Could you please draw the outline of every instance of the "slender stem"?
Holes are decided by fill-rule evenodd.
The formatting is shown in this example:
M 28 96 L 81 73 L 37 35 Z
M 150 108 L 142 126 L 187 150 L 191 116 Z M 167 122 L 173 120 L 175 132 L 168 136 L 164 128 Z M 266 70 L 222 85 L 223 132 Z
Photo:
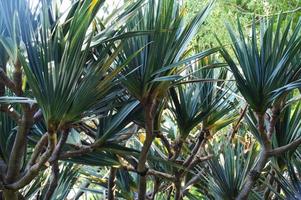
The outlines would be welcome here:
M 6 73 L 6 66 L 8 59 L 4 58 L 6 59 L 2 59 L 0 62 L 0 69 L 2 69 L 2 73 L 3 71 L 5 75 Z M 0 83 L 0 96 L 4 96 L 5 94 L 5 82 L 4 84 L 1 80 Z M 1 49 L 3 48 L 1 47 L 0 47 Z
M 58 160 L 61 153 L 62 149 L 66 142 L 68 137 L 69 131 L 70 130 L 66 130 L 62 131 L 60 139 L 53 152 L 49 160 L 50 163 L 54 162 Z
M 177 176 L 176 174 L 176 181 L 174 182 L 175 190 L 175 200 L 182 200 L 183 198 L 181 191 L 182 187 L 181 186 L 181 178 L 182 180 L 181 176 Z
M 264 122 L 264 115 L 258 114 L 258 130 L 260 134 L 263 141 L 263 143 L 261 147 L 261 152 L 260 152 L 258 160 L 254 168 L 250 171 L 248 176 L 243 186 L 236 199 L 237 200 L 243 200 L 247 199 L 250 192 L 255 183 L 260 176 L 261 172 L 265 166 L 267 162 L 269 157 L 268 153 L 271 147 L 270 142 L 265 131 Z
M 144 143 L 140 154 L 139 161 L 137 166 L 137 170 L 140 176 L 139 175 L 138 195 L 138 200 L 144 200 L 146 197 L 146 193 L 147 187 L 146 183 L 147 179 L 146 175 L 147 171 L 146 164 L 147 156 L 153 140 L 154 140 L 155 136 L 153 132 L 154 128 L 154 122 L 153 118 L 154 104 L 149 104 L 145 106 L 145 123 L 146 135 Z
M 79 148 L 75 150 L 65 151 L 67 152 L 61 153 L 61 155 L 59 157 L 60 160 L 62 160 L 74 157 L 78 157 L 84 155 L 93 151 L 96 147 L 92 146 L 94 147 L 89 146 L 86 146 Z
M 280 156 L 284 153 L 295 149 L 301 144 L 301 138 L 298 139 L 288 144 L 274 149 L 268 152 L 269 156 Z
M 61 152 L 62 148 L 66 141 L 68 137 L 69 130 L 64 130 L 61 135 L 60 139 L 53 152 L 51 156 L 48 161 L 52 166 L 52 173 L 51 178 L 47 191 L 45 195 L 45 200 L 49 200 L 52 197 L 56 187 L 57 187 L 59 175 L 59 170 L 58 159 Z
M 108 200 L 115 200 L 115 191 L 116 185 L 115 185 L 117 169 L 113 167 L 110 168 L 110 173 L 108 181 Z
M 17 111 L 12 108 L 9 108 L 9 106 L 4 104 L 1 104 L 0 107 L 0 112 L 4 112 L 5 113 L 16 122 L 18 123 L 21 118 L 21 116 Z
M 162 143 L 166 148 L 168 153 L 168 158 L 170 159 L 172 156 L 172 152 L 170 144 L 167 138 L 160 132 L 159 132 L 157 136 L 157 137 L 161 139 Z
M 205 129 L 203 129 L 200 133 L 198 137 L 198 138 L 197 142 L 192 150 L 192 151 L 189 157 L 184 161 L 183 166 L 184 168 L 188 167 L 191 163 L 196 157 L 196 155 L 197 157 L 200 150 L 201 145 L 204 140 L 205 137 L 209 134 L 209 130 Z
M 56 143 L 56 132 L 48 131 L 48 145 L 47 149 L 41 156 L 38 162 L 32 166 L 28 169 L 23 177 L 22 177 L 17 181 L 11 184 L 5 185 L 6 188 L 11 189 L 17 190 L 22 188 L 31 182 L 38 174 L 40 170 L 50 157 L 55 147 Z
M 13 80 L 13 81 L 15 85 L 16 91 L 18 96 L 21 96 L 22 94 L 22 75 L 21 64 L 18 58 L 14 65 Z
M 242 189 L 236 199 L 239 200 L 243 200 L 247 199 L 248 196 L 257 179 L 259 178 L 262 170 L 265 166 L 268 159 L 268 156 L 266 151 L 264 150 L 262 150 L 260 154 L 258 162 L 257 162 L 255 167 L 249 172 L 248 177 Z
M 52 172 L 50 182 L 47 190 L 45 196 L 45 200 L 50 200 L 53 195 L 54 192 L 58 184 L 59 172 L 59 167 L 58 162 L 56 159 L 52 164 Z
M 0 82 L 3 84 L 12 91 L 16 94 L 18 94 L 18 92 L 14 83 L 6 74 L 4 70 L 1 67 L 0 70 Z
M 12 151 L 9 158 L 8 169 L 7 173 L 6 180 L 7 183 L 11 183 L 15 181 L 18 176 L 19 176 L 22 165 L 23 157 L 25 155 L 25 151 L 27 143 L 27 133 L 28 131 L 31 127 L 33 123 L 33 119 L 32 112 L 29 108 L 24 108 L 24 113 L 20 122 L 18 126 L 17 134 L 16 135 L 13 146 Z
M 137 171 L 139 175 L 139 182 L 138 189 L 139 193 L 138 194 L 138 198 L 139 200 L 143 200 L 145 199 L 146 189 L 146 182 L 147 178 L 146 176 L 147 172 L 146 163 L 148 152 L 151 146 L 152 142 L 154 138 L 152 135 L 146 134 L 146 138 L 142 148 L 142 150 L 140 154 L 139 161 L 137 167 Z
M 26 169 L 28 169 L 35 164 L 40 154 L 45 146 L 45 144 L 46 146 L 48 141 L 48 137 L 47 133 L 43 135 L 40 139 L 36 145 L 29 161 L 28 161 Z
M 232 139 L 234 138 L 236 133 L 238 132 L 239 126 L 246 113 L 248 106 L 247 104 L 242 111 L 239 117 L 239 118 L 234 126 L 232 131 L 230 135 L 230 140 L 234 140 Z

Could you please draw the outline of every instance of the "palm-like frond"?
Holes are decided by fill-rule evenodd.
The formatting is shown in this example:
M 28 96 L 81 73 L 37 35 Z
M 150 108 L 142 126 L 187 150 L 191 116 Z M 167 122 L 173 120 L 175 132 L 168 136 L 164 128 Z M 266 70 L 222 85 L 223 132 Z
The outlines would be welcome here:
M 86 98 L 93 99 L 97 99 L 107 90 L 102 86 L 107 86 L 106 83 L 113 78 L 104 78 L 103 82 L 100 83 L 101 76 L 104 72 L 102 67 L 94 67 L 86 65 L 88 48 L 82 50 L 82 46 L 86 43 L 86 34 L 91 21 L 97 10 L 100 5 L 98 2 L 95 6 L 91 1 L 86 1 L 81 5 L 79 5 L 75 12 L 74 16 L 70 25 L 66 39 L 63 37 L 61 27 L 57 26 L 55 30 L 53 30 L 48 17 L 47 10 L 44 10 L 41 15 L 42 25 L 38 35 L 34 32 L 32 26 L 26 28 L 30 31 L 25 32 L 26 36 L 25 42 L 29 61 L 29 63 L 26 62 L 25 58 L 20 55 L 29 84 L 31 87 L 34 95 L 43 112 L 46 122 L 52 129 L 56 129 L 61 125 L 65 123 L 70 122 L 79 118 L 79 111 L 82 112 L 95 103 L 93 102 L 86 104 L 79 104 L 79 102 L 86 102 Z M 101 64 L 111 64 L 105 62 Z
M 208 193 L 215 199 L 235 199 L 243 185 L 246 177 L 248 176 L 248 173 L 252 166 L 255 160 L 256 151 L 253 145 L 246 154 L 245 152 L 244 146 L 237 142 L 234 147 L 228 143 L 221 149 L 221 153 L 213 158 L 207 161 L 209 168 L 208 170 L 205 169 L 203 176 L 208 184 Z
M 93 107 L 100 99 L 105 97 L 108 93 L 109 89 L 116 85 L 115 79 L 123 66 L 113 66 L 114 60 L 120 51 L 121 47 L 118 47 L 110 56 L 109 46 L 103 47 L 100 57 L 88 60 L 88 55 L 90 52 L 90 44 L 93 34 L 93 27 L 90 31 L 90 24 L 98 9 L 102 1 L 86 1 L 77 5 L 73 15 L 67 33 L 63 35 L 64 27 L 57 24 L 55 27 L 51 26 L 46 9 L 41 15 L 42 25 L 37 34 L 31 30 L 33 30 L 32 26 L 28 27 L 29 31 L 26 32 L 25 42 L 28 56 L 29 63 L 26 62 L 25 58 L 21 56 L 28 82 L 31 87 L 33 94 L 42 110 L 46 122 L 51 129 L 56 129 L 65 125 L 79 120 L 83 115 L 83 113 Z
M 202 24 L 212 8 L 212 2 L 206 6 L 204 10 L 185 26 L 183 17 L 184 11 L 180 9 L 179 3 L 174 0 L 159 1 L 157 0 L 152 0 L 147 2 L 147 3 L 132 20 L 128 23 L 127 30 L 147 30 L 152 32 L 146 36 L 137 37 L 126 40 L 124 47 L 124 54 L 126 57 L 132 54 L 142 47 L 146 46 L 139 55 L 133 59 L 127 71 L 130 73 L 126 75 L 123 83 L 133 96 L 143 102 L 146 99 L 151 97 L 151 99 L 160 98 L 165 95 L 167 91 L 171 81 L 179 76 L 172 76 L 177 74 L 175 67 L 170 65 L 177 65 L 182 58 L 183 54 L 186 50 L 189 43 L 201 24 Z M 217 50 L 213 49 L 205 53 L 201 53 L 197 56 L 203 57 Z
M 238 33 L 237 35 L 230 25 L 226 25 L 233 44 L 233 51 L 238 62 L 237 64 L 228 51 L 224 47 L 221 51 L 231 70 L 236 80 L 237 86 L 239 90 L 246 100 L 252 109 L 261 114 L 265 112 L 275 99 L 284 93 L 290 90 L 300 86 L 300 81 L 297 80 L 300 78 L 300 64 L 292 60 L 300 53 L 301 41 L 300 28 L 301 30 L 301 22 L 299 21 L 295 28 L 292 30 L 290 21 L 282 28 L 285 21 L 281 15 L 278 20 L 273 19 L 261 21 L 260 30 L 259 45 L 257 42 L 257 33 L 255 19 L 252 26 L 251 37 L 247 37 L 243 32 L 242 27 L 238 19 Z
M 203 122 L 203 129 L 213 127 L 216 122 L 227 118 L 226 122 L 224 126 L 230 123 L 234 120 L 233 116 L 229 117 L 231 115 L 234 108 L 231 103 L 232 99 L 231 95 L 227 94 L 228 88 L 232 86 L 226 82 L 227 72 L 223 69 L 211 69 L 207 66 L 214 66 L 216 63 L 211 56 L 193 64 L 188 73 L 191 73 L 193 77 L 191 81 L 195 80 L 198 82 L 194 83 L 180 84 L 170 89 L 170 93 L 172 101 L 172 107 L 171 109 L 174 114 L 178 127 L 183 138 L 186 138 L 190 131 L 201 122 Z

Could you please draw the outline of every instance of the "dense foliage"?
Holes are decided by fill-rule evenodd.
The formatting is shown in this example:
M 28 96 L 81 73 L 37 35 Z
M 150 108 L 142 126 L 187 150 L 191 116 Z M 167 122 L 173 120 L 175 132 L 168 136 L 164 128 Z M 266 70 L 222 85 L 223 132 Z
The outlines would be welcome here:
M 300 180 L 301 108 L 300 96 L 301 80 L 301 26 L 299 1 L 254 1 L 234 0 L 224 1 L 130 0 L 115 4 L 110 1 L 90 0 L 80 0 L 68 1 L 68 8 L 63 8 L 64 0 L 1 0 L 0 8 L 0 199 L 8 200 L 29 199 L 140 199 L 239 199 L 300 199 L 301 193 Z

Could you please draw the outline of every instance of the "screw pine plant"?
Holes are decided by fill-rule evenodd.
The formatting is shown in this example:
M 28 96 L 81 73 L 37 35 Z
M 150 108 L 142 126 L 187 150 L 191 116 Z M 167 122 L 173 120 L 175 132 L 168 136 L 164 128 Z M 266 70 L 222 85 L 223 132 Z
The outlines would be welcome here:
M 1 0 L 0 5 L 0 199 L 8 200 L 33 199 L 149 199 L 153 200 L 170 199 L 298 199 L 300 195 L 300 173 L 301 116 L 300 112 L 301 64 L 301 21 L 291 20 L 284 15 L 255 17 L 251 26 L 245 27 L 238 20 L 236 26 L 226 25 L 231 43 L 205 49 L 197 48 L 207 35 L 203 35 L 194 40 L 194 36 L 208 24 L 207 19 L 214 8 L 214 1 L 210 1 L 188 21 L 185 1 L 175 0 L 137 0 L 123 1 L 112 8 L 115 1 L 95 0 Z M 65 3 L 69 4 L 68 8 L 59 7 Z
M 280 16 L 277 20 L 273 18 L 269 20 L 263 20 L 261 23 L 259 33 L 260 36 L 258 41 L 255 21 L 253 21 L 250 38 L 246 37 L 238 20 L 238 34 L 229 26 L 227 27 L 233 44 L 234 55 L 238 62 L 234 61 L 227 50 L 223 47 L 221 52 L 228 64 L 235 78 L 238 89 L 257 117 L 257 124 L 258 136 L 261 146 L 261 151 L 256 164 L 247 178 L 244 186 L 236 199 L 246 199 L 257 179 L 271 156 L 285 152 L 289 146 L 300 142 L 299 140 L 291 143 L 285 148 L 279 148 L 280 152 L 272 148 L 271 143 L 271 139 L 275 131 L 276 122 L 282 106 L 286 99 L 288 92 L 296 88 L 300 87 L 300 64 L 293 61 L 300 52 L 301 41 L 300 31 L 301 25 L 300 20 L 294 28 L 291 28 L 291 20 L 282 26 L 285 22 L 284 17 Z M 268 110 L 271 114 L 270 118 L 266 124 L 266 117 Z

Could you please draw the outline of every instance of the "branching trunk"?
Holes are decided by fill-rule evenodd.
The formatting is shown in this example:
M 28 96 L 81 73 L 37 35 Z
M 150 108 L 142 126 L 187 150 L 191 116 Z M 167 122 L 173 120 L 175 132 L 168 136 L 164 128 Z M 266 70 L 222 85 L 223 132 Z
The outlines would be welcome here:
M 115 186 L 116 177 L 117 169 L 113 167 L 111 167 L 110 172 L 109 178 L 108 181 L 108 200 L 115 200 L 115 194 L 116 184 Z
M 145 106 L 145 123 L 146 135 L 144 143 L 140 154 L 139 161 L 137 167 L 137 172 L 139 175 L 138 195 L 138 199 L 140 200 L 144 200 L 146 197 L 147 184 L 146 186 L 147 179 L 146 174 L 147 174 L 147 170 L 146 166 L 147 156 L 152 143 L 155 137 L 155 134 L 153 133 L 154 127 L 154 119 L 153 117 L 155 104 L 149 104 Z
M 246 181 L 245 182 L 243 187 L 236 199 L 239 200 L 244 200 L 248 198 L 248 196 L 260 175 L 268 160 L 269 156 L 269 152 L 271 148 L 269 139 L 265 131 L 264 122 L 264 115 L 258 114 L 258 130 L 260 134 L 263 141 L 263 143 L 261 147 L 261 152 L 260 152 L 258 160 L 254 168 L 250 171 Z
M 19 175 L 22 166 L 23 156 L 25 155 L 25 151 L 27 143 L 27 133 L 28 131 L 31 127 L 33 123 L 33 118 L 32 113 L 30 110 L 30 108 L 26 108 L 20 123 L 18 125 L 18 129 L 11 153 L 9 158 L 8 169 L 7 173 L 6 180 L 7 183 L 11 183 L 15 181 Z
M 53 152 L 51 156 L 48 161 L 51 163 L 52 167 L 52 173 L 49 185 L 47 191 L 45 195 L 45 200 L 50 200 L 57 186 L 59 177 L 59 168 L 58 159 L 62 149 L 68 137 L 68 130 L 66 130 L 62 132 L 61 135 L 60 139 Z
M 247 179 L 242 189 L 236 199 L 239 200 L 243 200 L 247 199 L 248 196 L 257 179 L 260 177 L 261 172 L 265 166 L 268 159 L 268 156 L 266 150 L 262 150 L 260 154 L 258 162 L 257 162 L 255 167 L 250 171 Z
M 48 145 L 47 149 L 40 157 L 39 161 L 32 166 L 26 171 L 25 175 L 18 180 L 10 184 L 6 185 L 7 190 L 8 189 L 17 190 L 22 188 L 31 182 L 38 174 L 40 170 L 48 160 L 50 157 L 55 147 L 56 143 L 56 132 L 49 132 L 48 135 Z

